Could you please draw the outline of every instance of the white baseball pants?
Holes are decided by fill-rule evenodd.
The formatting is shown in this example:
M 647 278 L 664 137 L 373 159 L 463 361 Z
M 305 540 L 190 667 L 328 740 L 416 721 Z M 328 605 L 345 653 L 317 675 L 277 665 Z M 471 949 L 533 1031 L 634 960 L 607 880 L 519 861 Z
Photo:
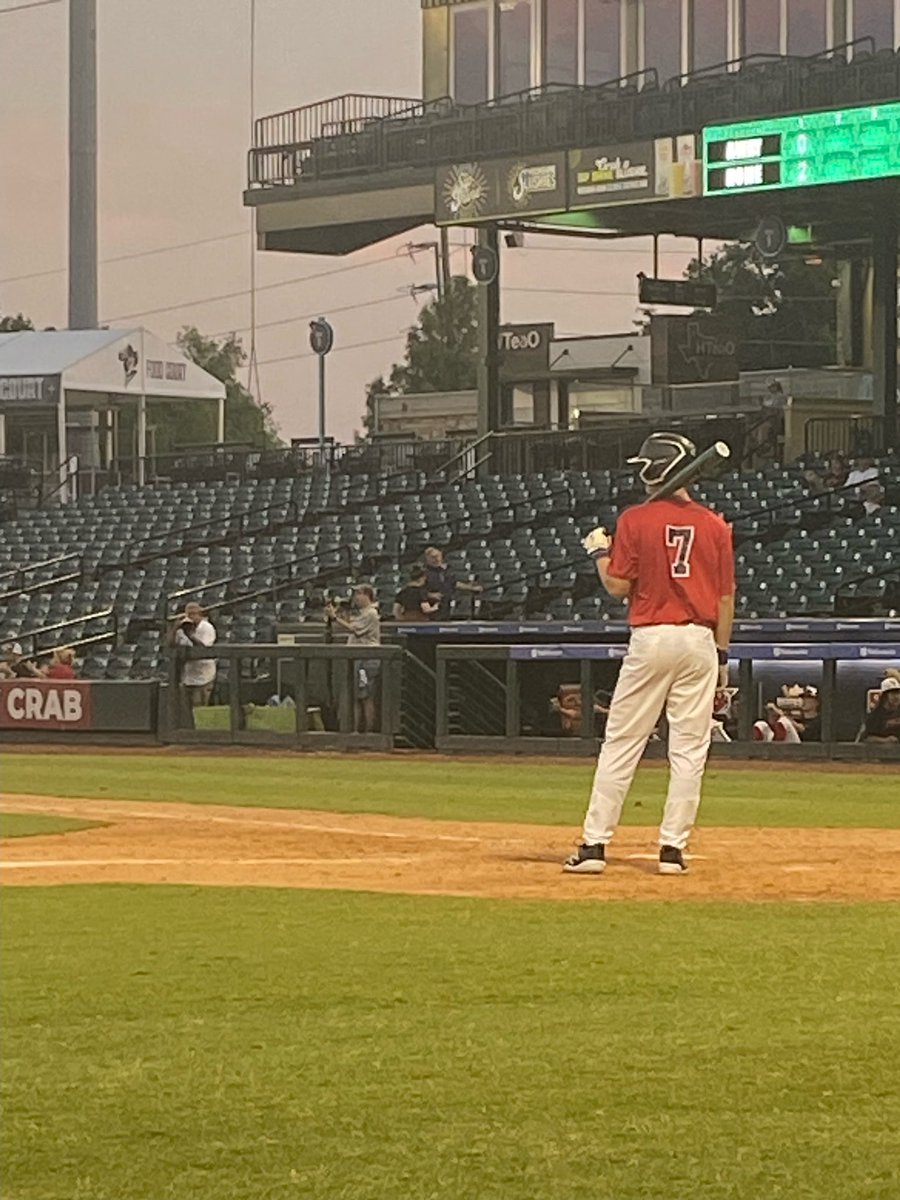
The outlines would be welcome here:
M 712 630 L 700 625 L 660 625 L 634 628 L 613 696 L 604 741 L 598 761 L 589 808 L 585 820 L 583 838 L 584 844 L 607 844 L 615 833 L 624 801 L 649 737 L 665 708 L 669 727 L 668 753 L 670 772 L 668 793 L 660 833 L 660 844 L 684 849 L 696 817 L 711 734 L 711 717 L 718 676 L 718 659 Z

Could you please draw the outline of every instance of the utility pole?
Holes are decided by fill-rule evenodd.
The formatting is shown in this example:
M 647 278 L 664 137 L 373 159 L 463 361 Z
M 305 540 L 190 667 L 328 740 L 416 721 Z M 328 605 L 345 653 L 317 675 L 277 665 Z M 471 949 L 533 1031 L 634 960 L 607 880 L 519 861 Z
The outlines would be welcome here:
M 97 154 L 97 35 L 96 0 L 69 0 L 69 211 L 68 324 L 70 329 L 96 329 L 98 322 Z

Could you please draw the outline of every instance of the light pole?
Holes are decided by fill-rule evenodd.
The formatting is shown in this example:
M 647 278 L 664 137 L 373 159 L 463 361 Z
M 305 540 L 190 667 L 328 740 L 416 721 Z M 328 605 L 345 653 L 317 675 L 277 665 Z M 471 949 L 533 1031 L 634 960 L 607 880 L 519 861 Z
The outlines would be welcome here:
M 69 0 L 69 222 L 68 324 L 70 329 L 96 329 L 98 322 L 97 142 L 97 33 L 96 0 Z

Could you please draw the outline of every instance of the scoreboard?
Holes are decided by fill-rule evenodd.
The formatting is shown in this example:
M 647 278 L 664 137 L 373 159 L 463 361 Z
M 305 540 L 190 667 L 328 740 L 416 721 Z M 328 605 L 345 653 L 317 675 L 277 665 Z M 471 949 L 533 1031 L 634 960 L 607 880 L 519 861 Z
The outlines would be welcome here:
M 708 127 L 703 130 L 703 195 L 720 195 L 814 186 L 900 176 L 900 101 L 847 109 L 815 112 Z

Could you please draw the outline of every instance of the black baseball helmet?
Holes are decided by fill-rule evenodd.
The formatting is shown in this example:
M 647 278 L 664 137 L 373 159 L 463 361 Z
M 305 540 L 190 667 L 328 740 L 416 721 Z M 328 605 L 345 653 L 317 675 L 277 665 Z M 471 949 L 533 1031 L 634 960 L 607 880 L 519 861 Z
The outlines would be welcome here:
M 672 432 L 656 432 L 647 437 L 636 456 L 628 459 L 628 463 L 636 465 L 640 464 L 639 476 L 646 486 L 653 487 L 661 485 L 676 471 L 697 455 L 696 446 L 691 440 L 680 434 Z

